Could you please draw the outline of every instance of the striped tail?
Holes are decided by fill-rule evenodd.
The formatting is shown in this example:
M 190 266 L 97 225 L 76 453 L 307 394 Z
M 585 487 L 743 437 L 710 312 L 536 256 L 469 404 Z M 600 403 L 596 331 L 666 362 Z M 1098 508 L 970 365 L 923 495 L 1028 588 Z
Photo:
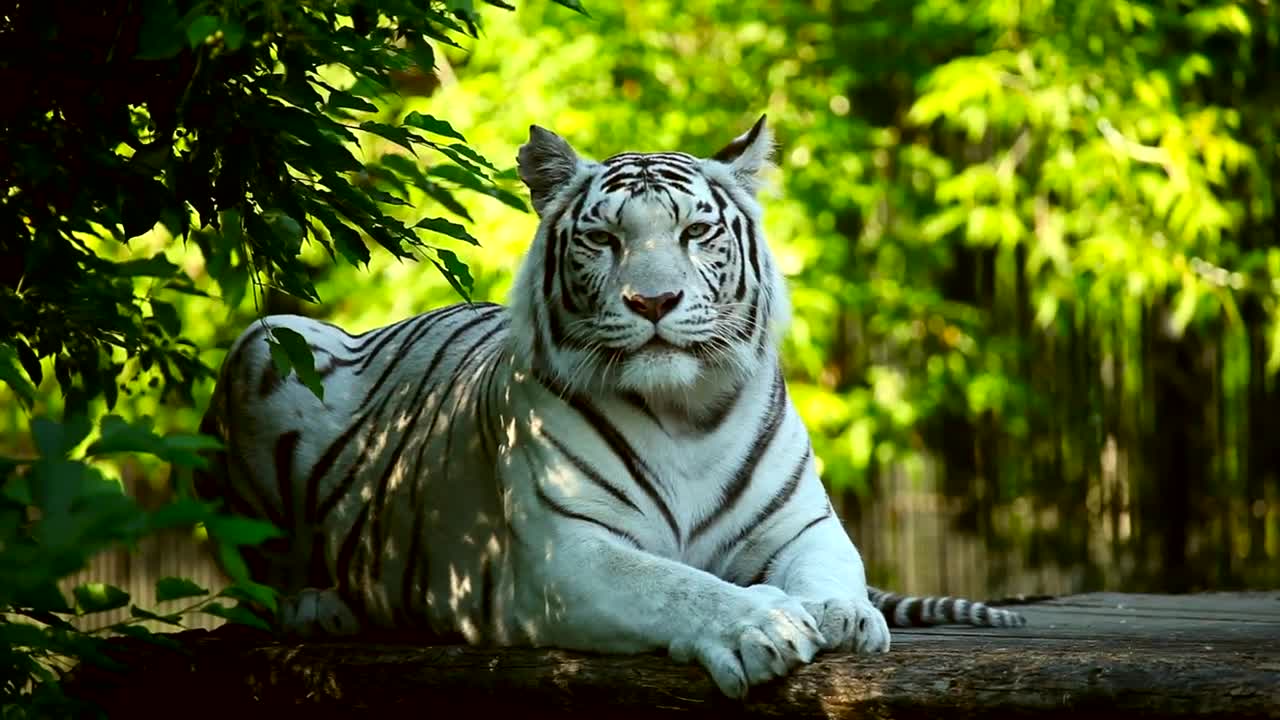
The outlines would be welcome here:
M 949 624 L 957 624 L 981 627 L 1020 627 L 1026 624 L 1026 618 L 1017 612 L 992 607 L 985 603 L 951 597 L 918 597 L 906 596 L 868 586 L 869 599 L 882 613 L 891 627 L 920 627 Z

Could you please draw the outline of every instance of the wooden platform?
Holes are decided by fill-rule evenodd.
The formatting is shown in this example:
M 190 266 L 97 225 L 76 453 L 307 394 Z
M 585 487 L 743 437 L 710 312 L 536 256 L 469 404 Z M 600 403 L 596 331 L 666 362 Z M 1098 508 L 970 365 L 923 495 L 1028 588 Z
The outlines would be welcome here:
M 127 674 L 84 673 L 70 684 L 75 692 L 106 704 L 112 716 L 256 717 L 264 713 L 305 713 L 305 717 L 455 718 L 622 717 L 955 718 L 959 717 L 1146 718 L 1280 718 L 1280 592 L 1180 596 L 1090 594 L 1051 600 L 1017 608 L 1029 618 L 1027 627 L 1016 630 L 931 629 L 895 632 L 892 652 L 876 657 L 827 655 L 786 680 L 755 689 L 744 704 L 722 698 L 699 667 L 677 665 L 662 655 L 609 657 L 545 650 L 489 650 L 458 646 L 423 647 L 400 644 L 278 644 L 259 634 L 232 628 L 181 633 L 182 654 L 121 640 L 118 654 L 133 666 Z

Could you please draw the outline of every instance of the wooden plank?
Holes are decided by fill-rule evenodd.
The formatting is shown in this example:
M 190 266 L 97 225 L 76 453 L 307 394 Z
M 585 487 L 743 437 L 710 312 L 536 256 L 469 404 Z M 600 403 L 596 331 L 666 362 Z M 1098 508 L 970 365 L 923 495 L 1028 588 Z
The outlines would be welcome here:
M 1256 591 L 1236 593 L 1217 592 L 1186 595 L 1143 595 L 1112 593 L 1094 593 L 1077 595 L 1049 600 L 1036 604 L 1031 607 L 1052 607 L 1094 609 L 1110 612 L 1120 611 L 1150 614 L 1198 615 L 1252 617 L 1280 622 L 1280 591 Z
M 1146 638 L 1165 643 L 1213 644 L 1218 643 L 1272 643 L 1280 645 L 1280 592 L 1256 593 L 1211 593 L 1181 596 L 1129 595 L 1113 593 L 1095 593 L 1045 601 L 1017 608 L 1029 620 L 1026 627 L 999 633 L 1000 640 L 1088 639 L 1133 640 Z M 966 628 L 936 628 L 899 631 L 894 636 L 895 643 L 946 642 L 956 638 L 990 638 L 988 632 Z
M 305 712 L 306 717 L 419 717 L 423 715 L 538 718 L 612 717 L 965 718 L 975 717 L 1118 718 L 1280 718 L 1280 626 L 1266 597 L 1178 598 L 1109 595 L 1068 598 L 1024 608 L 1033 625 L 1015 630 L 936 629 L 896 632 L 894 650 L 883 656 L 828 655 L 779 682 L 753 689 L 745 704 L 724 699 L 699 667 L 678 665 L 660 655 L 603 656 L 547 650 L 342 643 L 281 644 L 264 635 L 239 628 L 181 633 L 182 654 L 129 640 L 119 640 L 114 652 L 131 666 L 124 674 L 84 668 L 66 685 L 75 694 L 102 702 L 114 716 L 174 714 L 203 717 Z

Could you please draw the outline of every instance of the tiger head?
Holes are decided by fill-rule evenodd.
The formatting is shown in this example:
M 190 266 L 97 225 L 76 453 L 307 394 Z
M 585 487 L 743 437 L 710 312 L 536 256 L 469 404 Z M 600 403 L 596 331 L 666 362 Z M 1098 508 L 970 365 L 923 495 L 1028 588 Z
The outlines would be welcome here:
M 773 147 L 764 118 L 709 159 L 678 152 L 621 153 L 598 163 L 581 157 L 562 137 L 535 125 L 518 155 L 518 172 L 528 188 L 541 224 L 514 284 L 510 301 L 515 355 L 572 391 L 636 393 L 652 403 L 685 405 L 705 402 L 734 389 L 772 360 L 776 338 L 789 308 L 783 281 L 764 238 L 756 192 Z

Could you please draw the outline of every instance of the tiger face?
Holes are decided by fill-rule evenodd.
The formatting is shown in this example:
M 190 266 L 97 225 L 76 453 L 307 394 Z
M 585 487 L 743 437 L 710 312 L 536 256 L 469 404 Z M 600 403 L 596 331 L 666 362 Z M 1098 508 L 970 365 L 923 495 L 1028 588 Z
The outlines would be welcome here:
M 680 152 L 622 153 L 598 163 L 582 159 L 563 139 L 535 125 L 519 155 L 520 175 L 528 186 L 542 222 L 514 290 L 511 304 L 520 344 L 540 370 L 549 371 L 562 384 L 579 391 L 608 390 L 639 394 L 649 400 L 706 400 L 702 395 L 728 391 L 754 372 L 772 349 L 773 334 L 784 311 L 785 293 L 762 232 L 755 189 L 772 144 L 763 117 L 752 129 L 706 160 Z

